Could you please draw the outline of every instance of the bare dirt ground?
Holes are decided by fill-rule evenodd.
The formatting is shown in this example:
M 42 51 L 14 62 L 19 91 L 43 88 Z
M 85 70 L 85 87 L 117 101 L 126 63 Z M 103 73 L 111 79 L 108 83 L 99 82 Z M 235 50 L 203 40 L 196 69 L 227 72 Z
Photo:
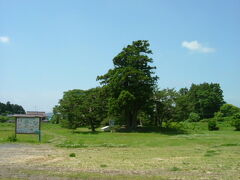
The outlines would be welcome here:
M 21 179 L 46 180 L 87 179 L 154 179 L 189 180 L 197 179 L 208 180 L 212 179 L 216 180 L 223 179 L 225 180 L 240 179 L 238 167 L 239 169 L 240 163 L 230 160 L 233 164 L 229 163 L 229 167 L 214 167 L 221 165 L 221 161 L 215 163 L 211 160 L 208 161 L 202 160 L 197 157 L 193 158 L 176 156 L 168 157 L 161 156 L 164 152 L 158 152 L 159 149 L 149 148 L 142 151 L 140 147 L 135 149 L 127 148 L 78 148 L 74 149 L 60 148 L 46 144 L 23 144 L 7 143 L 5 144 L 0 144 L 0 179 Z M 169 171 L 170 167 L 174 167 L 176 164 L 183 170 L 179 170 L 176 168 Z M 68 157 L 72 152 L 76 153 L 76 157 Z M 196 161 L 193 168 L 191 162 Z M 235 152 L 239 152 L 237 148 Z
M 105 170 L 100 167 L 96 167 L 95 162 L 91 161 L 88 162 L 89 151 L 91 155 L 101 151 L 105 151 L 103 148 L 99 149 L 75 149 L 57 148 L 53 146 L 44 144 L 40 145 L 26 144 L 15 144 L 7 143 L 5 144 L 0 144 L 0 179 L 30 179 L 37 180 L 48 179 L 52 180 L 81 179 L 112 179 L 111 177 L 119 174 L 130 175 L 141 175 L 143 172 L 144 176 L 146 172 L 144 171 L 112 170 Z M 74 158 L 69 157 L 69 154 L 73 151 L 78 154 L 82 154 L 80 158 L 81 160 Z M 75 176 L 71 177 L 71 174 L 79 174 L 81 177 Z M 116 179 L 125 179 L 123 178 L 119 177 Z M 92 157 L 95 159 L 97 157 Z M 103 166 L 101 163 L 97 162 Z M 89 178 L 89 173 L 91 174 Z M 110 176 L 109 178 L 106 176 Z
M 43 145 L 37 145 L 17 144 L 0 144 L 0 178 L 3 179 L 59 179 L 65 179 L 67 178 L 54 177 L 50 177 L 46 174 L 36 175 L 29 173 L 31 170 L 49 170 L 49 165 L 59 160 L 60 159 L 56 157 L 63 153 L 56 149 L 53 150 L 53 148 L 49 146 Z

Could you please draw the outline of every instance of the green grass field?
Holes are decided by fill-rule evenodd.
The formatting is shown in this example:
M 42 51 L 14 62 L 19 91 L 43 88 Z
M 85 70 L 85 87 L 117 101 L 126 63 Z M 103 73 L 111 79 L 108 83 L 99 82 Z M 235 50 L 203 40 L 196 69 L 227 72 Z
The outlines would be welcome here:
M 35 146 L 40 146 L 43 144 L 53 149 L 56 149 L 56 153 L 48 154 L 52 159 L 60 159 L 54 163 L 45 163 L 44 166 L 63 169 L 60 171 L 54 171 L 43 169 L 35 168 L 20 170 L 31 175 L 44 173 L 50 176 L 54 176 L 70 178 L 95 179 L 192 179 L 240 179 L 240 132 L 236 131 L 227 123 L 221 123 L 219 131 L 207 131 L 207 123 L 202 122 L 193 124 L 194 130 L 189 130 L 185 133 L 169 132 L 133 132 L 129 133 L 117 132 L 112 133 L 108 132 L 101 132 L 91 133 L 87 128 L 81 128 L 74 130 L 64 129 L 57 125 L 43 123 L 42 130 L 42 142 L 39 144 L 37 135 L 17 135 L 17 142 L 14 144 L 31 144 Z M 0 123 L 0 143 L 10 143 L 7 138 L 14 133 L 14 124 L 4 123 Z M 75 157 L 69 157 L 70 153 L 75 153 Z

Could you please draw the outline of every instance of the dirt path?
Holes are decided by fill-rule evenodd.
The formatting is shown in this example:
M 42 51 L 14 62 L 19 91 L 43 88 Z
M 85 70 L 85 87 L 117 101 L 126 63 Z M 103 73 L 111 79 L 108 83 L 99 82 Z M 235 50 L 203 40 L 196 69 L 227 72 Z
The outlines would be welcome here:
M 67 178 L 53 177 L 45 174 L 39 175 L 32 175 L 32 171 L 39 170 L 43 170 L 48 169 L 51 164 L 59 160 L 60 160 L 59 157 L 62 152 L 59 150 L 47 145 L 38 145 L 18 144 L 0 144 L 0 179 L 8 178 L 13 179 L 17 178 L 18 179 L 65 179 Z

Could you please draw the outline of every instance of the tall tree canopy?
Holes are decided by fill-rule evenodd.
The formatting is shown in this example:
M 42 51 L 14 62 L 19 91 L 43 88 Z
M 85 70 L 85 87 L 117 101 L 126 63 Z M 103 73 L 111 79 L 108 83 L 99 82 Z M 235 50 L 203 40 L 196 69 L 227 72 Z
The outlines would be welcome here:
M 109 94 L 110 95 L 109 106 L 110 112 L 115 116 L 119 116 L 121 120 L 122 124 L 126 124 L 128 128 L 134 129 L 137 125 L 137 116 L 141 109 L 148 105 L 153 94 L 153 90 L 157 80 L 157 76 L 154 76 L 154 71 L 155 67 L 150 65 L 153 61 L 148 55 L 153 53 L 149 48 L 150 44 L 145 40 L 139 40 L 134 42 L 126 47 L 115 57 L 113 59 L 114 68 L 109 70 L 105 75 L 99 76 L 97 78 Z

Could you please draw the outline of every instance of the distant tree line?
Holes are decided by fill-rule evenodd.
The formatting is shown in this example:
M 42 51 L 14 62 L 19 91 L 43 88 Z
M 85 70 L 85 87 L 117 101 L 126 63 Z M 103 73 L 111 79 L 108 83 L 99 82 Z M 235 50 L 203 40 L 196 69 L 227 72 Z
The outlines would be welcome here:
M 131 130 L 136 129 L 138 125 L 145 126 L 154 126 L 161 127 L 165 124 L 173 122 L 190 121 L 198 121 L 205 118 L 213 118 L 215 114 L 220 111 L 224 114 L 229 113 L 224 111 L 225 103 L 223 97 L 223 91 L 218 83 L 212 83 L 192 84 L 190 88 L 182 88 L 178 91 L 174 89 L 158 89 L 157 84 L 158 77 L 155 74 L 156 67 L 152 66 L 153 59 L 150 57 L 152 52 L 149 48 L 150 44 L 146 41 L 140 40 L 134 42 L 123 49 L 113 60 L 114 67 L 105 74 L 97 77 L 97 80 L 100 81 L 101 86 L 87 90 L 81 90 L 77 89 L 64 92 L 63 98 L 60 100 L 58 105 L 54 107 L 53 112 L 54 114 L 52 120 L 55 123 L 59 123 L 65 127 L 74 129 L 83 126 L 88 126 L 93 131 L 101 125 L 106 125 L 109 120 L 114 120 L 116 125 L 117 124 Z
M 9 101 L 5 104 L 0 102 L 0 115 L 16 114 L 25 114 L 25 110 L 24 109 L 21 105 L 13 104 L 12 105 Z

